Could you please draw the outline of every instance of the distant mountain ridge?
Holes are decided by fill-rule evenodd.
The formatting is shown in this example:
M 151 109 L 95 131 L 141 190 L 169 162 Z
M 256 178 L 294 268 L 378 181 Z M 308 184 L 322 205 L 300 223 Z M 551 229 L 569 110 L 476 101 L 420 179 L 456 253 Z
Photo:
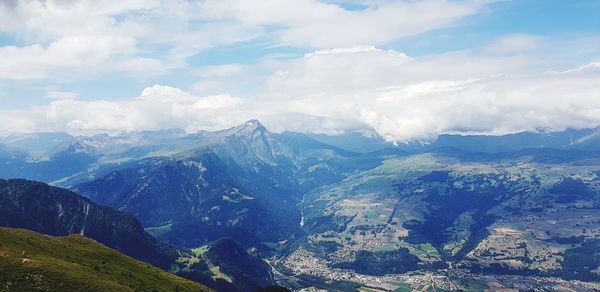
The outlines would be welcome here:
M 156 235 L 172 243 L 191 247 L 225 236 L 230 236 L 250 246 L 262 245 L 264 241 L 273 243 L 300 236 L 302 232 L 299 226 L 301 215 L 296 206 L 302 198 L 303 194 L 316 188 L 342 180 L 354 172 L 377 166 L 385 157 L 418 153 L 446 151 L 457 151 L 473 157 L 472 153 L 514 153 L 532 148 L 586 151 L 600 149 L 598 129 L 572 130 L 554 133 L 523 133 L 501 136 L 473 136 L 441 135 L 436 142 L 428 144 L 411 143 L 390 148 L 380 148 L 390 144 L 375 136 L 366 137 L 356 133 L 328 137 L 293 133 L 271 133 L 257 120 L 250 120 L 235 127 L 215 132 L 202 131 L 191 134 L 178 130 L 142 131 L 111 136 L 73 137 L 61 133 L 4 137 L 0 139 L 0 162 L 7 167 L 0 168 L 0 177 L 17 177 L 35 179 L 71 188 L 96 202 L 131 213 Z M 361 154 L 339 148 L 345 146 L 354 149 L 381 149 L 373 153 Z M 39 152 L 43 147 L 33 146 L 36 141 L 49 141 L 45 154 Z M 542 157 L 539 150 L 534 150 L 536 157 Z M 321 141 L 329 141 L 341 147 L 330 145 Z M 362 148 L 351 143 L 366 144 Z
M 390 147 L 378 137 L 318 137 L 297 133 L 272 133 L 256 119 L 215 133 L 203 131 L 191 134 L 175 130 L 130 133 L 113 136 L 76 137 L 44 153 L 27 151 L 12 144 L 0 145 L 0 177 L 30 176 L 69 188 L 94 202 L 128 213 L 137 218 L 145 231 L 172 245 L 184 247 L 173 271 L 219 288 L 253 289 L 270 282 L 269 272 L 257 258 L 269 258 L 274 267 L 293 267 L 292 271 L 316 273 L 301 262 L 312 254 L 331 261 L 329 268 L 342 267 L 375 275 L 401 271 L 396 267 L 404 262 L 414 270 L 435 271 L 449 267 L 498 272 L 497 266 L 515 264 L 508 272 L 559 276 L 565 279 L 596 279 L 595 266 L 578 260 L 584 252 L 598 247 L 593 237 L 598 227 L 595 212 L 599 205 L 600 130 L 596 129 L 574 130 L 552 133 L 522 133 L 500 136 L 482 136 L 440 135 L 437 141 L 428 144 L 414 143 Z M 245 255 L 255 269 L 249 274 L 236 268 L 223 253 Z M 564 220 L 585 222 L 585 227 L 576 222 L 556 229 Z M 266 279 L 259 285 L 244 279 Z M 528 233 L 529 224 L 536 227 L 535 233 Z M 238 277 L 227 275 L 226 271 L 238 273 Z M 297 287 L 292 276 L 289 287 Z M 505 250 L 502 243 L 512 243 Z
M 560 132 L 554 132 L 546 133 L 524 132 L 497 136 L 491 135 L 467 135 L 445 134 L 439 136 L 436 141 L 429 143 L 416 143 L 400 144 L 399 148 L 406 151 L 415 152 L 422 152 L 431 150 L 437 148 L 452 147 L 471 152 L 487 152 L 491 153 L 515 151 L 530 148 L 550 148 L 568 150 L 573 150 L 596 151 L 600 148 L 600 128 L 578 130 L 570 129 Z
M 139 158 L 155 150 L 160 150 L 169 147 L 175 152 L 194 149 L 205 146 L 226 136 L 230 136 L 236 132 L 241 136 L 248 136 L 256 131 L 261 134 L 269 131 L 257 120 L 249 120 L 237 126 L 215 132 L 201 131 L 194 133 L 188 133 L 178 129 L 170 129 L 151 131 L 137 131 L 115 135 L 99 134 L 91 136 L 73 136 L 63 132 L 48 133 L 16 134 L 0 137 L 0 154 L 9 151 L 35 157 L 48 158 L 53 155 L 75 145 L 101 155 L 112 157 L 116 154 L 140 154 Z M 397 143 L 400 149 L 410 151 L 426 151 L 430 149 L 444 147 L 454 147 L 473 152 L 494 152 L 511 151 L 528 148 L 547 148 L 589 150 L 597 148 L 600 142 L 600 128 L 568 129 L 564 131 L 550 132 L 524 132 L 502 135 L 482 135 L 440 134 L 435 141 L 424 143 L 417 142 Z M 363 154 L 393 147 L 392 143 L 385 140 L 372 131 L 359 132 L 355 131 L 350 131 L 345 133 L 333 135 L 285 132 L 277 135 L 300 135 L 317 142 L 350 152 Z M 160 156 L 158 152 L 153 154 Z

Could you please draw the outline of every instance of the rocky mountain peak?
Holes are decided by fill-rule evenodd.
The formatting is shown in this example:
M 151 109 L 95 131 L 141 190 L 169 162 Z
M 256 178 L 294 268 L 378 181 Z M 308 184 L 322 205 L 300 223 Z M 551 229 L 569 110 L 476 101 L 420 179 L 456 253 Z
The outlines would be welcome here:
M 256 131 L 259 131 L 264 132 L 268 131 L 260 121 L 256 119 L 251 119 L 231 129 L 232 130 L 239 133 L 252 133 Z
M 264 135 L 270 133 L 264 126 L 261 122 L 255 119 L 251 119 L 239 125 L 223 131 L 217 132 L 224 136 L 237 136 L 250 138 Z

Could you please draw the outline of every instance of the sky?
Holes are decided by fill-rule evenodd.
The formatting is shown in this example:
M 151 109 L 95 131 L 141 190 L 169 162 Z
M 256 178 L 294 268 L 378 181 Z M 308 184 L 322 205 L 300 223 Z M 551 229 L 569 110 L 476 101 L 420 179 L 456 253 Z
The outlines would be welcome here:
M 222 129 L 256 118 L 274 132 L 290 131 L 332 134 L 371 130 L 390 141 L 432 141 L 442 133 L 487 134 L 495 135 L 525 131 L 560 131 L 569 128 L 591 128 L 600 125 L 600 1 L 592 0 L 347 0 L 316 1 L 310 0 L 212 0 L 200 1 L 122 0 L 118 1 L 70 0 L 0 0 L 0 134 L 63 131 L 78 135 L 178 128 L 191 132 Z

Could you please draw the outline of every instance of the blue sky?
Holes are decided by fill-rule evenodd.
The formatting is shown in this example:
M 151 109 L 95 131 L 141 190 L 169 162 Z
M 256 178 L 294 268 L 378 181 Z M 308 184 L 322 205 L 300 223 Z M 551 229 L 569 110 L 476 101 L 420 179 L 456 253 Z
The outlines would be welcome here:
M 397 1 L 377 0 L 353 1 L 269 0 L 249 2 L 240 0 L 192 1 L 128 0 L 110 3 L 25 0 L 0 4 L 0 122 L 5 123 L 0 132 L 63 131 L 86 134 L 176 127 L 191 131 L 226 127 L 250 118 L 259 118 L 273 129 L 336 134 L 352 130 L 371 129 L 392 141 L 431 140 L 441 133 L 458 131 L 495 134 L 522 131 L 557 130 L 598 126 L 596 103 L 599 92 L 588 84 L 597 80 L 600 57 L 600 1 L 466 0 Z M 554 102 L 555 107 L 535 107 L 536 103 L 554 99 L 568 102 Z
M 507 34 L 522 33 L 540 36 L 558 40 L 593 34 L 597 34 L 600 27 L 600 2 L 591 0 L 560 1 L 554 0 L 543 1 L 535 0 L 522 0 L 518 1 L 503 1 L 487 5 L 487 11 L 466 18 L 453 26 L 436 30 L 392 43 L 389 47 L 415 55 L 431 53 L 439 53 L 454 50 L 478 49 L 494 39 Z

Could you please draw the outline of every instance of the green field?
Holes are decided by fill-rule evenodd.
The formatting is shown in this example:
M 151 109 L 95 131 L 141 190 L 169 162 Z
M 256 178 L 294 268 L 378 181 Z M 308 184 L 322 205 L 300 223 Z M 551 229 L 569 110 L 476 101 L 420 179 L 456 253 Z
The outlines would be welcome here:
M 0 291 L 30 291 L 34 290 L 47 291 L 210 291 L 210 289 L 193 282 L 168 273 L 162 270 L 131 258 L 80 235 L 73 235 L 62 237 L 52 237 L 22 229 L 0 228 Z

